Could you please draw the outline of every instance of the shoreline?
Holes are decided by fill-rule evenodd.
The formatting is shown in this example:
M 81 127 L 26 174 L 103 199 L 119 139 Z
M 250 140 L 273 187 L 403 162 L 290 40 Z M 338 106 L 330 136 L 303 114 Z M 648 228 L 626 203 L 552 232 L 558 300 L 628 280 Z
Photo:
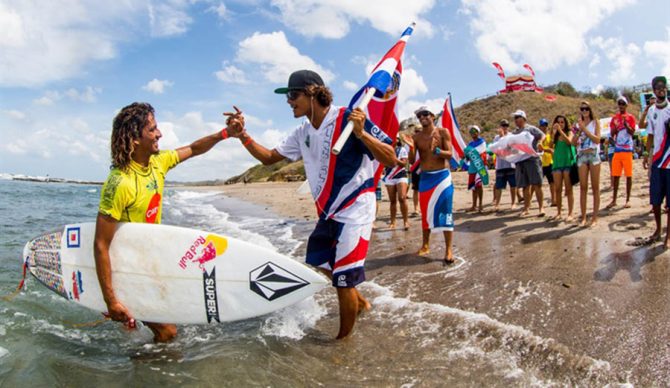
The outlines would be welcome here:
M 483 313 L 493 319 L 522 327 L 544 338 L 550 338 L 570 348 L 573 352 L 609 362 L 618 376 L 632 375 L 635 382 L 645 384 L 670 380 L 670 363 L 670 348 L 661 344 L 670 343 L 670 334 L 662 330 L 670 314 L 666 296 L 670 294 L 668 282 L 670 267 L 659 244 L 637 247 L 630 245 L 637 237 L 646 237 L 653 232 L 653 218 L 648 212 L 648 182 L 640 161 L 636 159 L 630 209 L 624 209 L 625 179 L 620 184 L 618 207 L 612 210 L 601 210 L 598 226 L 584 229 L 564 222 L 551 222 L 546 219 L 555 213 L 555 207 L 544 207 L 548 217 L 537 217 L 537 205 L 533 199 L 529 216 L 519 217 L 519 211 L 491 212 L 493 180 L 484 190 L 484 213 L 465 213 L 465 209 L 470 207 L 471 195 L 466 189 L 467 173 L 454 172 L 454 216 L 455 222 L 454 253 L 462 262 L 445 283 L 445 270 L 441 263 L 444 252 L 442 236 L 434 233 L 431 238 L 431 252 L 426 258 L 415 255 L 421 242 L 420 217 L 410 217 L 410 231 L 388 230 L 389 204 L 385 191 L 371 241 L 366 267 L 367 278 L 382 286 L 389 287 L 405 282 L 415 273 L 422 281 L 411 280 L 416 289 L 409 295 L 398 289 L 398 296 L 417 302 L 435 303 L 474 313 Z M 280 216 L 302 222 L 294 237 L 304 243 L 312 229 L 307 225 L 317 219 L 311 196 L 295 193 L 302 182 L 271 182 L 202 187 L 196 189 L 221 191 L 225 195 L 260 205 Z M 606 206 L 612 197 L 609 181 L 609 167 L 604 162 L 601 172 L 601 205 Z M 625 340 L 632 332 L 653 336 L 655 341 Z M 579 187 L 573 189 L 575 200 L 574 219 L 579 217 Z M 509 193 L 503 192 L 501 210 L 509 207 Z M 589 189 L 587 212 L 591 211 L 592 200 Z M 543 186 L 546 202 L 549 195 L 546 181 Z M 304 255 L 305 243 L 294 254 Z M 411 193 L 408 206 L 412 213 Z

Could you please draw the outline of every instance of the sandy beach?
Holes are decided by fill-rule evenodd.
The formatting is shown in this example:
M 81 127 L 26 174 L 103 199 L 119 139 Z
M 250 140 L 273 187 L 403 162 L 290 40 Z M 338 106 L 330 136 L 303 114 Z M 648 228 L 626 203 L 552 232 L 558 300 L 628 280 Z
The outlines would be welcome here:
M 668 254 L 663 251 L 659 243 L 649 246 L 633 246 L 634 239 L 652 234 L 654 224 L 648 203 L 648 180 L 640 160 L 636 160 L 630 209 L 624 209 L 625 178 L 621 183 L 617 208 L 601 211 L 599 225 L 591 228 L 579 228 L 576 223 L 548 221 L 548 217 L 555 214 L 555 207 L 546 207 L 547 218 L 537 217 L 537 205 L 533 199 L 530 216 L 520 217 L 518 211 L 493 212 L 491 206 L 494 175 L 484 193 L 484 212 L 480 214 L 464 212 L 470 207 L 471 195 L 466 189 L 467 173 L 454 173 L 456 192 L 454 202 L 456 228 L 454 242 L 457 264 L 445 270 L 440 261 L 445 252 L 441 234 L 433 234 L 431 244 L 432 252 L 427 258 L 415 255 L 421 240 L 420 219 L 412 216 L 410 231 L 388 230 L 389 203 L 385 192 L 370 248 L 366 268 L 368 279 L 380 286 L 392 289 L 396 297 L 431 306 L 440 306 L 460 312 L 483 314 L 494 322 L 489 329 L 448 334 L 474 337 L 483 342 L 495 341 L 501 346 L 524 346 L 520 351 L 543 359 L 533 365 L 552 376 L 552 372 L 569 368 L 571 373 L 598 384 L 609 381 L 630 382 L 642 385 L 655 385 L 670 381 L 670 334 L 666 327 L 670 312 L 668 301 L 670 295 Z M 296 220 L 295 237 L 305 241 L 317 217 L 310 196 L 295 193 L 301 182 L 243 184 L 215 187 L 227 195 L 258 204 L 272 212 Z M 496 324 L 511 324 L 528 331 L 541 340 L 511 341 L 508 335 L 495 335 Z M 609 182 L 609 167 L 604 163 L 601 172 L 601 208 L 605 207 L 613 197 Z M 363 318 L 357 327 L 355 336 L 365 336 L 376 322 Z M 504 191 L 500 208 L 509 209 L 509 193 Z M 579 217 L 579 190 L 576 186 L 574 217 Z M 548 187 L 544 185 L 545 201 L 548 201 Z M 589 189 L 588 212 L 592 204 Z M 304 245 L 297 253 L 304 254 Z

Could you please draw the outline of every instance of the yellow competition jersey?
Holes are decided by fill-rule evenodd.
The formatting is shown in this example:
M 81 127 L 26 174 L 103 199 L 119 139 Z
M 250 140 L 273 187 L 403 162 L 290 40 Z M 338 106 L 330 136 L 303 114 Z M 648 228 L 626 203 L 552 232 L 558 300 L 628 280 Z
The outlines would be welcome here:
M 121 222 L 160 223 L 162 211 L 162 197 L 166 172 L 179 163 L 178 153 L 172 149 L 171 151 L 163 151 L 150 157 L 149 166 L 145 168 L 132 160 L 126 172 L 113 167 L 102 189 L 99 212 Z
M 552 166 L 553 162 L 553 154 L 546 152 L 544 152 L 541 156 L 542 167 Z M 548 132 L 541 144 L 543 148 L 547 149 L 549 148 L 553 148 L 552 140 L 551 136 Z

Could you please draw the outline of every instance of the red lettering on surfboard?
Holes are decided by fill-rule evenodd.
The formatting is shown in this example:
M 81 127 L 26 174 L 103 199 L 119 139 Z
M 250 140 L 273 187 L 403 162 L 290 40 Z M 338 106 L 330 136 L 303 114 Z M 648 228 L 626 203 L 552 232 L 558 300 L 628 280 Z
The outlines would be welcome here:
M 224 253 L 227 248 L 227 240 L 222 237 L 214 235 L 209 235 L 206 237 L 200 236 L 192 243 L 190 247 L 182 256 L 178 264 L 182 269 L 186 269 L 189 263 L 195 263 L 205 272 L 205 264 L 213 260 Z
M 156 223 L 157 218 L 161 203 L 161 196 L 159 193 L 155 193 L 151 199 L 148 206 L 146 211 L 145 218 L 146 223 Z

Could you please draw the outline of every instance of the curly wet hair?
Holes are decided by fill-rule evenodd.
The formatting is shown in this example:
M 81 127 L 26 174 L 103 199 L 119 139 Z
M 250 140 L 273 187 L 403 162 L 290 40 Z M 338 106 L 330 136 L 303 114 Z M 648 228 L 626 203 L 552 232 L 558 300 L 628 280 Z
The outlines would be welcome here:
M 150 117 L 154 115 L 154 109 L 149 103 L 135 102 L 121 109 L 114 119 L 111 137 L 111 155 L 112 167 L 125 170 L 131 162 L 134 149 L 134 142 L 132 141 L 141 137 L 142 130 L 148 123 Z
M 331 90 L 325 86 L 321 85 L 308 85 L 304 90 L 305 94 L 309 97 L 314 97 L 317 102 L 320 105 L 324 107 L 330 106 L 333 100 L 333 96 Z

